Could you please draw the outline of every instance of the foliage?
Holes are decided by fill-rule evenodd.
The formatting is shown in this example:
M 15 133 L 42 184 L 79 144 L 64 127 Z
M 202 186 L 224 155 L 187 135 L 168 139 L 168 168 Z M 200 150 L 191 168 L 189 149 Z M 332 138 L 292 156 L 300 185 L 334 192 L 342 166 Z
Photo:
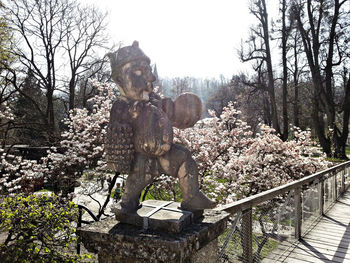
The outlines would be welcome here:
M 72 254 L 72 249 L 71 244 L 76 241 L 75 228 L 70 222 L 77 220 L 77 210 L 75 206 L 71 201 L 67 204 L 54 195 L 33 195 L 25 196 L 20 194 L 15 197 L 7 197 L 1 201 L 0 222 L 0 229 L 8 234 L 5 243 L 0 245 L 0 259 L 4 262 L 81 262 L 87 255 L 81 256 Z

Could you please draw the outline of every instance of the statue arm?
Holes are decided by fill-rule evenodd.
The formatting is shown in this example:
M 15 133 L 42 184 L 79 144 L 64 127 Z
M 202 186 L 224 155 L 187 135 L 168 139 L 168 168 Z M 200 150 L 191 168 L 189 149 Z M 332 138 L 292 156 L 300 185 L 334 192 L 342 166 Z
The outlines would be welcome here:
M 166 114 L 167 115 L 169 120 L 172 122 L 174 121 L 175 110 L 174 103 L 170 98 L 163 98 L 161 101 L 161 105 L 162 109 Z
M 168 118 L 172 123 L 174 119 L 174 103 L 171 98 L 166 98 L 168 97 L 162 98 L 157 94 L 153 92 L 151 93 L 150 94 L 150 99 L 153 105 L 155 105 L 159 108 L 161 108 L 166 114 Z

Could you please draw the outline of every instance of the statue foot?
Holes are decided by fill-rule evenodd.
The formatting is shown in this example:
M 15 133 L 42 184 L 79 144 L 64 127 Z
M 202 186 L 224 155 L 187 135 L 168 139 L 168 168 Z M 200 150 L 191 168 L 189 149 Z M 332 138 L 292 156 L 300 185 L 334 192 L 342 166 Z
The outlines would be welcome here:
M 114 211 L 117 213 L 126 213 L 128 214 L 135 213 L 141 206 L 142 205 L 137 202 L 124 202 L 121 200 L 113 207 L 115 207 Z
M 215 208 L 216 204 L 216 202 L 211 200 L 207 197 L 200 191 L 198 191 L 196 195 L 191 198 L 187 200 L 183 200 L 181 203 L 181 208 L 185 210 L 191 211 L 195 211 L 207 209 L 211 209 Z

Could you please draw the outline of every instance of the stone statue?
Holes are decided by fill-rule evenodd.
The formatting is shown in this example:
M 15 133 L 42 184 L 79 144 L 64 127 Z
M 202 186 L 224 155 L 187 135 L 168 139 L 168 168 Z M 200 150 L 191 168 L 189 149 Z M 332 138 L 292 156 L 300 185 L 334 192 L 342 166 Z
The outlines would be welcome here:
M 125 186 L 125 191 L 119 204 L 123 212 L 132 213 L 139 208 L 139 197 L 142 190 L 153 181 L 153 178 L 161 174 L 167 174 L 178 178 L 183 197 L 181 208 L 185 210 L 196 211 L 215 207 L 215 203 L 209 199 L 199 190 L 198 171 L 196 163 L 191 156 L 191 152 L 182 145 L 173 143 L 173 127 L 184 128 L 192 127 L 199 119 L 202 111 L 201 101 L 196 95 L 189 93 L 182 94 L 174 102 L 169 98 L 162 98 L 153 92 L 153 83 L 156 79 L 150 66 L 150 60 L 139 47 L 138 42 L 134 41 L 132 45 L 121 48 L 116 52 L 107 54 L 111 62 L 112 78 L 119 88 L 120 95 L 113 105 L 111 111 L 109 124 L 107 130 L 107 138 L 105 146 L 108 167 L 117 172 L 128 174 Z

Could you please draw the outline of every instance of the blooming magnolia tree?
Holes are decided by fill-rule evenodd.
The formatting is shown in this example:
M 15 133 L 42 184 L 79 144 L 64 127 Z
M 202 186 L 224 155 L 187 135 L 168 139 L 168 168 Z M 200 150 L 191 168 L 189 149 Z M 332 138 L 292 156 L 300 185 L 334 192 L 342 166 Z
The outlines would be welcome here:
M 202 190 L 220 203 L 228 203 L 272 188 L 313 173 L 327 167 L 329 163 L 318 157 L 323 154 L 313 144 L 310 131 L 302 131 L 295 129 L 295 139 L 285 142 L 278 137 L 273 129 L 265 125 L 260 125 L 260 132 L 254 137 L 249 126 L 239 118 L 240 112 L 235 109 L 233 103 L 229 103 L 220 116 L 216 117 L 214 112 L 210 112 L 211 117 L 202 121 L 191 128 L 184 130 L 175 130 L 177 141 L 184 144 L 192 150 L 193 156 L 197 163 L 202 177 Z
M 115 97 L 113 87 L 108 84 L 101 84 L 96 81 L 91 82 L 98 89 L 98 94 L 88 101 L 93 105 L 92 113 L 85 109 L 75 109 L 70 112 L 69 117 L 63 122 L 67 125 L 68 129 L 61 134 L 62 140 L 60 144 L 61 149 L 64 149 L 64 153 L 60 153 L 57 148 L 53 147 L 46 158 L 43 158 L 43 165 L 48 168 L 47 173 L 53 182 L 61 182 L 65 185 L 69 184 L 68 191 L 74 190 L 74 181 L 82 175 L 84 170 L 89 169 L 97 169 L 96 172 L 106 170 L 106 164 L 103 157 L 103 146 L 106 129 L 109 119 L 109 115 L 112 104 Z
M 28 189 L 30 182 L 42 177 L 41 169 L 36 169 L 40 166 L 34 161 L 26 160 L 20 156 L 16 156 L 10 153 L 8 149 L 5 149 L 5 143 L 3 142 L 0 148 L 0 193 L 12 194 L 16 192 L 29 190 Z M 10 127 L 13 122 L 15 117 L 11 108 L 7 104 L 5 104 L 0 107 L 0 114 L 1 128 L 4 128 L 3 138 L 6 138 L 7 129 Z
M 97 171 L 104 171 L 106 167 L 103 156 L 103 146 L 105 131 L 109 118 L 109 113 L 115 96 L 115 92 L 110 84 L 101 84 L 93 80 L 92 83 L 100 92 L 89 101 L 93 106 L 92 113 L 85 109 L 75 109 L 70 112 L 69 116 L 64 122 L 69 128 L 61 134 L 62 140 L 59 148 L 64 150 L 61 153 L 56 147 L 52 147 L 48 153 L 47 157 L 43 158 L 41 163 L 39 164 L 34 161 L 26 160 L 21 157 L 9 155 L 1 148 L 1 176 L 0 180 L 1 192 L 13 193 L 23 191 L 23 186 L 24 182 L 33 182 L 40 179 L 50 180 L 58 188 L 63 185 L 68 186 L 67 191 L 72 190 L 75 180 L 81 176 L 84 170 L 89 169 L 97 169 Z
M 3 140 L 0 140 L 2 148 L 3 147 L 5 146 L 7 136 L 12 124 L 14 123 L 15 117 L 15 116 L 12 110 L 9 106 L 7 102 L 6 101 L 1 104 L 0 105 L 0 131 L 1 139 Z
M 0 108 L 0 114 L 1 124 L 3 125 L 10 121 L 14 121 L 15 117 L 12 110 L 8 105 L 6 102 Z

